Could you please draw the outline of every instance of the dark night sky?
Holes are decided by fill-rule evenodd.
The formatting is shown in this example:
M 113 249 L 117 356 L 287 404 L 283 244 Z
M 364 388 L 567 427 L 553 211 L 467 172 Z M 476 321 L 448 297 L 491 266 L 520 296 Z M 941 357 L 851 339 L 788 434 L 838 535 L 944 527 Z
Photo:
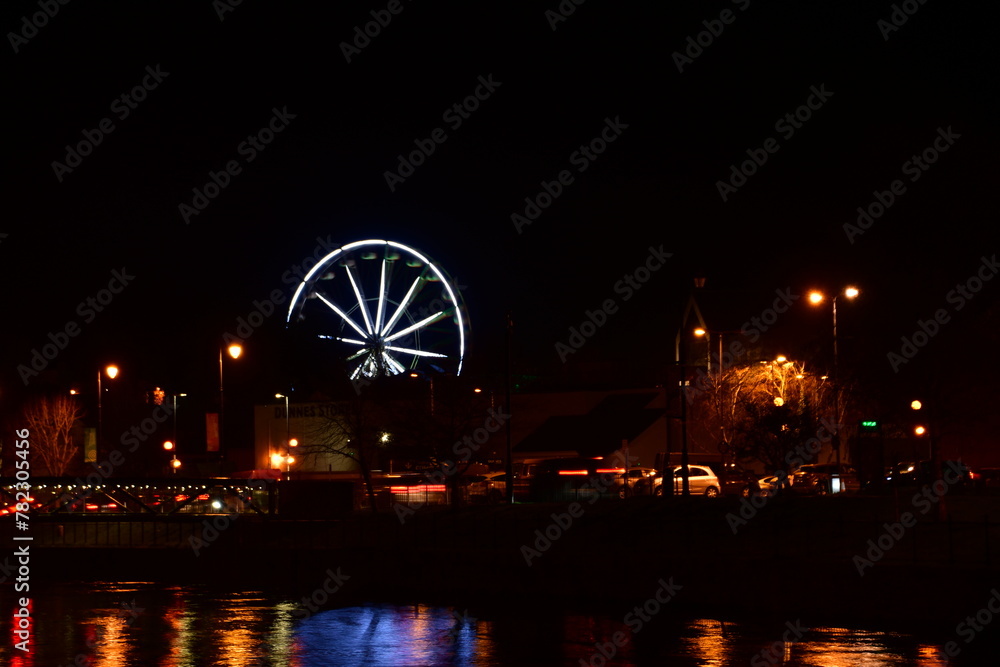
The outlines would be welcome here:
M 171 387 L 212 387 L 219 336 L 275 288 L 291 293 L 281 274 L 313 252 L 319 235 L 339 245 L 363 238 L 388 238 L 411 244 L 430 255 L 462 283 L 474 330 L 467 372 L 494 378 L 502 363 L 504 312 L 515 312 L 516 354 L 523 371 L 566 378 L 554 347 L 631 272 L 660 244 L 674 257 L 602 327 L 572 361 L 619 364 L 623 383 L 671 359 L 681 294 L 697 271 L 731 304 L 713 327 L 735 328 L 769 306 L 776 288 L 838 287 L 851 281 L 863 288 L 862 300 L 841 306 L 843 356 L 883 399 L 937 382 L 939 392 L 995 405 L 996 349 L 1000 280 L 990 282 L 958 312 L 946 295 L 996 252 L 997 109 L 995 17 L 955 3 L 926 2 L 885 40 L 877 22 L 894 12 L 891 3 L 698 2 L 689 4 L 587 1 L 553 30 L 545 13 L 558 2 L 451 4 L 410 2 L 348 63 L 339 47 L 387 3 L 244 2 L 220 18 L 212 2 L 68 3 L 15 52 L 10 37 L 39 6 L 18 0 L 0 11 L 7 51 L 2 57 L 8 118 L 0 269 L 5 283 L 0 398 L 8 415 L 25 392 L 17 367 L 71 319 L 83 329 L 28 389 L 56 388 L 88 382 L 101 359 L 114 359 L 144 382 Z M 232 373 L 247 386 L 246 401 L 262 400 L 286 383 L 280 315 L 271 318 L 248 342 L 246 366 Z M 829 315 L 799 303 L 763 342 L 804 358 L 828 343 Z M 913 361 L 894 374 L 885 356 L 940 307 L 953 317 Z M 178 207 L 232 158 L 244 168 L 205 210 L 185 224 Z M 439 126 L 449 138 L 392 193 L 382 174 Z M 537 220 L 517 233 L 509 217 L 565 168 L 575 179 Z M 842 227 L 897 178 L 907 189 L 870 229 L 850 243 Z M 75 307 L 123 267 L 137 277 L 93 322 L 84 324 Z M 771 136 L 780 148 L 724 203 L 715 184 Z M 57 181 L 52 165 L 107 116 L 116 126 L 78 167 Z M 961 138 L 913 183 L 902 165 L 949 126 Z M 629 127 L 581 174 L 570 161 L 573 152 L 600 133 L 607 117 Z M 296 116 L 250 164 L 237 147 L 268 122 L 275 107 Z M 727 9 L 734 19 L 681 73 L 671 57 Z M 490 75 L 501 85 L 455 130 L 441 115 Z M 124 119 L 111 102 L 143 80 L 147 66 L 170 73 Z M 806 102 L 813 85 L 833 94 L 789 137 L 774 122 Z

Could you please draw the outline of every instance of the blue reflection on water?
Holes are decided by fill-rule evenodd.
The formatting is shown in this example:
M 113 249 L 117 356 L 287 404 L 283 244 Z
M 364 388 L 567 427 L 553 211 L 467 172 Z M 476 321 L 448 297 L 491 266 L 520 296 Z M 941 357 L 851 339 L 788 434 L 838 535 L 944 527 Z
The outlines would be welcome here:
M 398 606 L 382 604 L 329 610 L 314 614 L 300 622 L 297 629 L 293 653 L 302 667 L 337 665 L 363 665 L 367 666 L 440 665 L 469 666 L 476 664 L 477 654 L 481 658 L 488 654 L 488 639 L 476 633 L 480 622 L 464 613 L 444 608 L 419 605 Z

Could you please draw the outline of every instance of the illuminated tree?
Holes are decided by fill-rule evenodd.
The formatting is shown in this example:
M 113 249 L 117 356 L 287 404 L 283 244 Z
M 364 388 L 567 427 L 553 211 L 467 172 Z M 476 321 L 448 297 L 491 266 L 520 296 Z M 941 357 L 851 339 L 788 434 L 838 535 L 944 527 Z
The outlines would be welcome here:
M 43 396 L 32 400 L 23 410 L 23 422 L 30 432 L 31 448 L 32 454 L 40 458 L 49 475 L 61 476 L 66 473 L 79 449 L 73 442 L 71 435 L 73 427 L 83 416 L 83 411 L 74 400 L 66 396 Z
M 835 388 L 826 378 L 807 372 L 804 366 L 790 361 L 783 360 L 730 367 L 719 374 L 708 376 L 692 407 L 692 420 L 700 426 L 700 436 L 715 439 L 721 451 L 728 452 L 732 461 L 738 463 L 761 462 L 770 470 L 789 470 L 789 454 L 814 437 L 822 439 L 831 431 L 823 425 L 843 424 L 843 415 L 850 401 L 844 387 Z M 840 400 L 835 400 L 834 391 L 841 392 Z

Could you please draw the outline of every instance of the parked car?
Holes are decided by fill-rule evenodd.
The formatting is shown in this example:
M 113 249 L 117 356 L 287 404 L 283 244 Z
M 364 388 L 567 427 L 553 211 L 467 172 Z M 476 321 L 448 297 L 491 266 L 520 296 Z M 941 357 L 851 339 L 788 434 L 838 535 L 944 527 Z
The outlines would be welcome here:
M 722 474 L 718 475 L 720 482 L 720 490 L 723 495 L 734 495 L 746 498 L 760 493 L 760 485 L 756 475 L 748 471 L 728 468 Z
M 838 471 L 837 464 L 804 464 L 792 474 L 790 481 L 792 490 L 801 494 L 823 495 L 835 492 L 850 491 L 856 491 L 860 489 L 860 482 L 855 470 L 851 466 L 841 465 Z M 834 488 L 834 475 L 839 479 L 839 489 Z
M 619 496 L 625 497 L 625 483 L 628 487 L 628 493 L 631 495 L 653 495 L 654 491 L 655 481 L 658 475 L 658 471 L 654 468 L 640 467 L 634 467 L 623 473 L 618 476 L 617 485 L 619 488 Z
M 932 461 L 928 460 L 924 460 L 917 462 L 902 462 L 891 466 L 887 472 L 886 481 L 898 486 L 920 486 L 933 483 L 935 479 Z M 983 486 L 984 482 L 982 476 L 974 472 L 967 464 L 957 460 L 943 460 L 941 464 L 942 475 L 956 490 L 968 490 Z M 960 474 L 955 482 L 955 471 Z
M 720 480 L 709 466 L 689 465 L 689 488 L 691 495 L 704 495 L 708 497 L 718 497 L 721 492 Z M 682 466 L 678 465 L 669 470 L 674 495 L 680 495 L 683 489 Z M 664 495 L 663 477 L 657 477 L 654 481 L 654 495 Z
M 758 494 L 763 497 L 770 497 L 775 495 L 779 492 L 781 479 L 780 477 L 772 475 L 759 479 L 758 484 L 759 490 Z
M 503 502 L 506 496 L 506 484 L 507 476 L 505 472 L 499 471 L 474 476 L 468 487 L 470 501 L 494 505 Z
M 919 462 L 900 462 L 888 468 L 886 474 L 886 481 L 898 485 L 913 485 L 917 484 L 921 474 Z

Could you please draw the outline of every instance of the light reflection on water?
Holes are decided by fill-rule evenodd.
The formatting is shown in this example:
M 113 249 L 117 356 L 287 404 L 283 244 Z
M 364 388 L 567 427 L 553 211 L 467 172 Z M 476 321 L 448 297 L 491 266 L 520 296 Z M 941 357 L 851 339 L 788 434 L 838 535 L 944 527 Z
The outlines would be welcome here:
M 0 598 L 0 612 L 8 615 L 11 640 L 0 647 L 0 664 L 18 667 L 59 667 L 65 665 L 103 667 L 192 667 L 204 665 L 223 667 L 289 667 L 443 665 L 453 666 L 558 664 L 604 666 L 686 665 L 706 667 L 792 665 L 824 667 L 942 667 L 948 663 L 939 644 L 906 634 L 827 627 L 806 629 L 800 641 L 781 642 L 786 625 L 746 621 L 735 622 L 704 618 L 655 617 L 638 629 L 627 626 L 621 616 L 534 608 L 501 611 L 457 609 L 445 606 L 377 604 L 309 612 L 289 599 L 256 591 L 222 592 L 197 588 L 138 584 L 53 585 L 38 593 L 33 605 L 35 641 L 29 654 L 14 649 L 14 594 L 8 587 Z

